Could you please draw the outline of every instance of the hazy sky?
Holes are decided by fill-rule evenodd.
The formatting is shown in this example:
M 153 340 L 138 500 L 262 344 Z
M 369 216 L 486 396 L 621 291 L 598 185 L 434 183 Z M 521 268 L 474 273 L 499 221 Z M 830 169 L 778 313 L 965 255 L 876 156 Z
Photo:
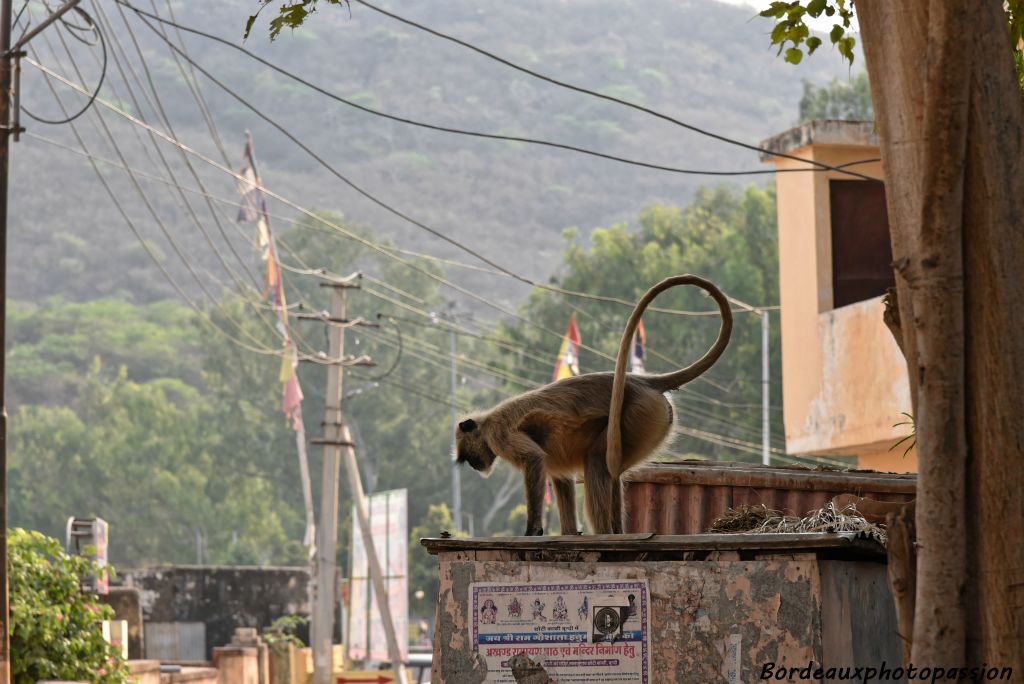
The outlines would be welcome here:
M 749 7 L 758 12 L 766 8 L 771 4 L 771 0 L 710 0 L 708 1 L 722 2 L 732 5 Z M 808 18 L 807 22 L 811 29 L 819 32 L 826 33 L 831 29 L 834 23 L 834 18 L 830 18 L 823 15 L 816 19 Z M 855 17 L 851 27 L 854 32 L 860 32 Z

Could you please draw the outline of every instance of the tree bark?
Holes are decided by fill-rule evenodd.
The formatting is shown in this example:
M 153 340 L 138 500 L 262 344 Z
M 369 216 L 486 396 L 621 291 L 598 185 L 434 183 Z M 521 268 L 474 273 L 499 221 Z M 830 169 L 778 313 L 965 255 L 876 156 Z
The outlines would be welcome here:
M 899 634 L 903 646 L 904 664 L 908 666 L 912 663 L 912 637 L 915 608 L 916 580 L 916 566 L 915 535 L 913 519 L 913 502 L 903 511 L 889 513 L 886 518 L 887 534 L 887 579 L 893 596 Z
M 1024 237 L 1021 230 L 1024 213 L 1024 103 L 1016 81 L 1001 1 L 858 0 L 857 5 L 887 177 L 887 197 L 904 349 L 910 374 L 917 384 L 915 407 L 919 469 L 917 504 L 918 566 L 912 653 L 914 664 L 950 667 L 984 663 L 1024 670 L 1024 567 L 1024 508 L 1020 494 L 1024 480 L 1024 418 L 1019 389 L 1024 385 Z

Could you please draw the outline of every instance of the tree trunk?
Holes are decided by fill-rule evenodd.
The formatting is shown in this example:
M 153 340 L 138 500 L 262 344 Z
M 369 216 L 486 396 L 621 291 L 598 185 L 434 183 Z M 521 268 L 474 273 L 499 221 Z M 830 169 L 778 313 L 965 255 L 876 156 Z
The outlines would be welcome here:
M 918 666 L 998 665 L 1024 671 L 1024 509 L 1020 493 L 1024 484 L 1024 412 L 1019 391 L 1024 384 L 1024 189 L 1024 101 L 1016 81 L 1001 1 L 858 0 L 857 5 L 888 179 L 887 196 L 904 350 L 917 389 L 915 418 L 920 469 L 917 502 L 918 565 L 912 656 Z

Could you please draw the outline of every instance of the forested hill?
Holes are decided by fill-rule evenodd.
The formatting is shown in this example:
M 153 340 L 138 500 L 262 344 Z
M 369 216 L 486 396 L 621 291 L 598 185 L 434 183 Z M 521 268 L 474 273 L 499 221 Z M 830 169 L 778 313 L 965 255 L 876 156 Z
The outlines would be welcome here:
M 242 54 L 199 37 L 185 35 L 188 51 L 198 62 L 284 126 L 352 180 L 398 208 L 522 273 L 546 281 L 560 260 L 563 228 L 579 225 L 584 239 L 593 227 L 627 220 L 652 202 L 687 204 L 698 186 L 719 180 L 651 171 L 553 149 L 475 139 L 414 128 L 358 112 L 271 72 Z M 654 108 L 724 135 L 754 143 L 795 123 L 802 78 L 821 83 L 848 73 L 839 60 L 826 55 L 793 68 L 768 49 L 768 23 L 746 8 L 695 0 L 507 0 L 401 3 L 400 12 L 544 73 Z M 536 137 L 675 166 L 722 170 L 760 167 L 754 153 L 717 142 L 624 107 L 554 87 L 461 48 L 398 23 L 353 2 L 351 8 L 324 6 L 302 29 L 269 43 L 263 16 L 246 46 L 325 88 L 370 107 L 442 125 Z M 83 157 L 26 136 L 14 147 L 11 210 L 10 295 L 36 301 L 56 295 L 72 300 L 121 295 L 143 304 L 175 294 L 144 253 Z M 265 185 L 311 208 L 336 210 L 403 247 L 466 260 L 470 258 L 359 197 L 268 124 L 202 77 L 198 77 L 234 167 L 239 168 L 245 129 L 252 130 Z M 142 88 L 151 77 L 178 139 L 218 160 L 210 134 L 168 48 L 134 16 L 128 16 L 145 58 L 146 72 L 113 0 L 98 0 L 88 11 L 110 22 L 109 65 L 101 96 L 165 130 Z M 233 283 L 169 186 L 141 175 L 137 178 L 155 211 L 208 288 L 217 293 Z M 89 113 L 75 122 L 92 153 L 115 161 L 121 152 L 133 168 L 165 179 L 169 177 L 146 136 L 106 111 L 116 150 Z M 123 171 L 104 167 L 119 201 L 173 276 L 194 296 L 199 289 Z M 174 2 L 177 20 L 238 42 L 255 2 Z M 217 229 L 201 199 L 191 196 L 199 220 L 228 259 L 223 233 L 246 260 L 256 258 L 244 235 L 226 221 Z M 36 115 L 62 117 L 38 70 L 26 64 L 22 100 Z M 459 281 L 508 303 L 518 303 L 526 292 L 488 275 L 459 272 Z M 56 34 L 34 42 L 39 60 L 78 81 Z M 99 52 L 64 34 L 86 83 L 94 84 L 99 74 Z M 235 198 L 233 179 L 197 161 L 213 195 Z M 43 125 L 22 117 L 30 132 L 78 147 L 69 127 Z M 192 183 L 174 148 L 161 147 L 179 183 Z M 65 103 L 74 111 L 83 98 L 63 88 Z M 274 203 L 272 212 L 292 218 L 296 212 Z M 154 5 L 167 15 L 165 0 Z

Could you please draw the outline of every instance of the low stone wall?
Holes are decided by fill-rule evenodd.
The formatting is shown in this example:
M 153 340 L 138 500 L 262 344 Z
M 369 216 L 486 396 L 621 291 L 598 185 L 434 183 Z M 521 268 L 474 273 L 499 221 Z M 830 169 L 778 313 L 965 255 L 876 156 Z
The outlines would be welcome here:
M 142 614 L 146 623 L 202 622 L 206 628 L 206 660 L 211 661 L 213 648 L 231 643 L 235 627 L 252 627 L 261 631 L 282 615 L 310 615 L 307 589 L 310 577 L 306 568 L 284 567 L 174 566 L 159 567 L 118 571 L 124 585 L 140 592 Z M 299 629 L 298 636 L 308 643 L 308 625 Z

